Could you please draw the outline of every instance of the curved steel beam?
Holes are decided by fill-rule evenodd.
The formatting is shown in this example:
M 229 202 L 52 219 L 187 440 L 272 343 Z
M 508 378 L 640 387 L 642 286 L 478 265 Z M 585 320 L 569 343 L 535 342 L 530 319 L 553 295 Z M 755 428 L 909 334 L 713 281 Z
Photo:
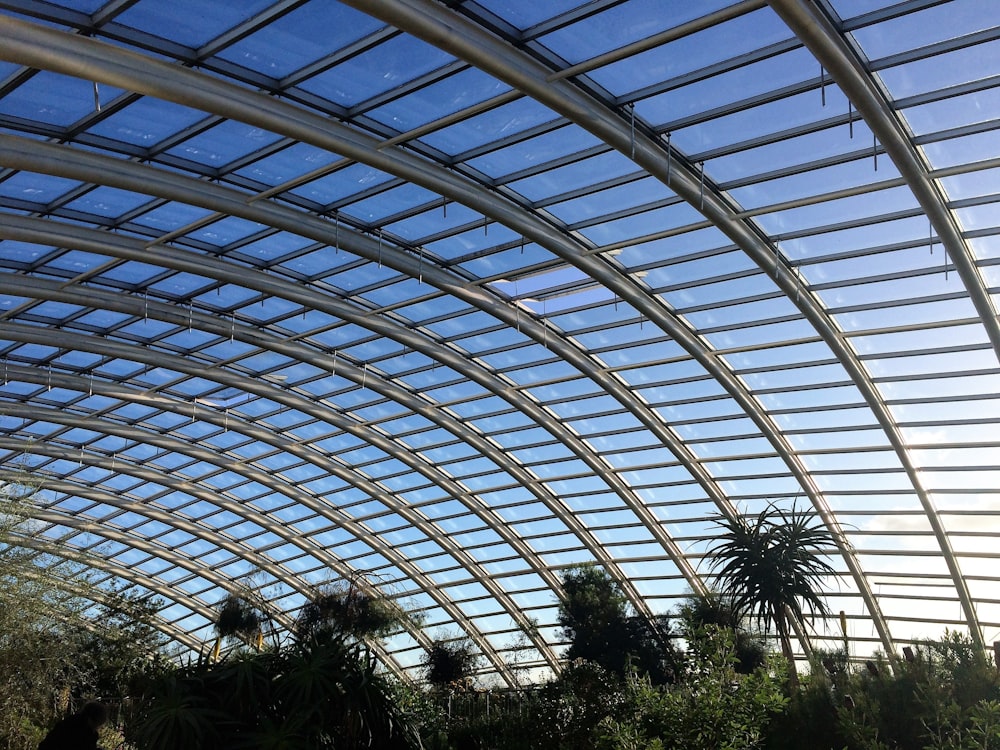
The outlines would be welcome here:
M 912 143 L 903 125 L 860 58 L 850 47 L 831 19 L 811 0 L 768 0 L 771 7 L 812 53 L 857 109 L 894 163 L 931 222 L 948 253 L 980 317 L 996 356 L 1000 357 L 1000 327 L 995 306 L 969 249 L 937 183 L 930 178 L 928 168 Z M 928 492 L 921 487 L 919 496 L 954 583 L 973 640 L 981 649 L 986 647 L 973 600 L 942 521 Z M 894 444 L 905 452 L 905 445 L 893 422 L 891 429 Z M 907 456 L 906 467 L 916 477 L 916 470 Z
M 0 32 L 18 39 L 0 53 L 15 61 L 101 80 L 240 119 L 335 151 L 403 177 L 485 213 L 528 236 L 595 278 L 671 334 L 733 394 L 784 458 L 831 529 L 888 652 L 892 653 L 891 639 L 875 600 L 839 525 L 778 432 L 728 369 L 657 301 L 603 260 L 587 257 L 574 241 L 480 186 L 399 149 L 379 149 L 375 140 L 293 108 L 213 79 L 93 42 L 6 19 L 0 22 Z M 623 152 L 634 148 L 636 161 L 662 179 L 664 175 L 663 147 L 641 136 L 630 137 L 624 120 L 602 113 L 591 98 L 570 101 L 569 114 L 601 132 L 605 140 Z M 764 239 L 746 224 L 733 217 L 733 211 L 718 195 L 707 193 L 703 212 L 765 268 L 774 258 Z M 580 370 L 589 373 L 658 435 L 669 434 L 657 418 L 643 409 L 616 378 L 603 374 L 579 352 Z M 689 167 L 677 165 L 671 186 L 690 203 L 700 192 L 700 181 Z M 465 38 L 463 51 L 479 64 L 487 57 Z M 541 92 L 568 89 L 544 80 L 544 76 L 530 85 Z M 787 272 L 777 284 L 787 291 L 797 291 Z M 538 64 L 522 55 L 518 74 Z M 710 493 L 722 509 L 732 512 L 722 495 Z M 827 339 L 837 352 L 844 348 L 835 334 Z M 652 518 L 648 522 L 663 540 L 662 531 Z M 500 74 L 511 71 L 511 66 L 501 60 Z M 566 101 L 556 99 L 554 109 L 559 111 Z M 815 326 L 822 317 L 806 314 Z M 545 104 L 554 101 L 533 92 Z M 643 506 L 633 510 L 642 517 Z
M 333 507 L 314 500 L 311 496 L 277 480 L 268 474 L 244 462 L 239 465 L 239 473 L 308 508 L 330 521 L 342 526 L 387 557 L 421 587 L 455 622 L 463 625 L 469 636 L 491 662 L 498 673 L 508 678 L 507 667 L 479 630 L 470 626 L 463 612 L 449 599 L 444 598 L 432 581 L 426 580 L 422 573 L 374 535 L 363 532 L 355 522 L 338 516 Z M 39 419 L 57 424 L 92 430 L 98 429 L 106 434 L 140 441 L 231 470 L 236 470 L 226 457 L 212 450 L 126 425 L 104 422 L 96 424 L 88 416 L 70 415 L 63 412 L 13 404 L 0 409 L 3 413 L 29 419 Z M 415 641 L 422 642 L 422 637 L 415 627 L 408 627 Z
M 172 518 L 168 511 L 151 507 L 146 503 L 124 500 L 109 492 L 63 480 L 45 477 L 42 489 L 51 490 L 130 511 L 185 531 L 195 537 L 227 551 L 243 559 L 247 558 L 237 550 L 240 545 L 186 519 Z M 111 558 L 95 554 L 87 550 L 71 547 L 80 554 L 70 559 L 76 562 L 86 562 L 91 566 L 105 571 L 110 566 L 134 572 L 129 580 L 142 581 L 144 586 L 202 616 L 211 623 L 217 614 L 209 605 L 203 603 L 186 592 L 179 595 L 167 584 L 153 576 L 139 576 L 132 567 L 119 564 Z M 123 543 L 122 538 L 134 539 L 126 529 L 110 526 L 105 522 L 77 514 L 70 514 L 49 506 L 41 506 L 37 512 L 33 512 L 27 517 L 38 520 L 46 513 L 73 520 L 73 524 L 61 520 L 58 525 L 67 526 L 99 536 L 105 536 L 104 530 L 109 529 L 128 536 L 115 538 L 114 541 Z M 164 549 L 142 536 L 143 545 L 128 543 L 129 548 L 137 549 L 164 560 L 157 550 Z M 277 570 L 278 564 L 261 559 L 261 568 L 282 581 L 288 572 Z M 67 451 L 47 449 L 44 454 L 68 459 Z M 58 555 L 66 546 L 56 543 L 48 553 Z M 107 466 L 108 461 L 93 461 L 88 458 L 87 466 Z M 38 455 L 37 444 L 32 444 L 27 449 Z M 213 566 L 201 566 L 200 569 L 214 570 Z M 268 614 L 279 614 L 277 609 Z M 228 590 L 237 591 L 231 585 Z M 292 622 L 282 614 L 286 622 Z M 102 565 L 94 564 L 98 559 Z M 13 441 L 3 440 L 7 444 Z
M 597 560 L 606 558 L 594 536 L 570 514 L 536 477 L 514 462 L 491 441 L 449 415 L 424 398 L 342 358 L 334 362 L 327 353 L 286 338 L 273 335 L 254 326 L 238 325 L 227 319 L 87 287 L 75 286 L 24 276 L 0 276 L 0 291 L 15 295 L 30 294 L 35 297 L 119 310 L 137 316 L 148 315 L 165 321 L 240 340 L 309 363 L 321 369 L 335 369 L 343 378 L 365 386 L 407 407 L 467 442 L 507 471 L 568 526 Z M 354 305 L 257 272 L 231 267 L 227 263 L 177 249 L 158 248 L 158 265 L 192 271 L 200 267 L 199 274 L 256 289 L 255 280 L 263 282 L 259 289 L 301 301 L 313 309 L 322 310 L 391 338 L 444 363 L 503 398 L 549 430 L 593 467 L 598 460 L 584 443 L 541 408 L 465 358 L 422 336 L 419 332 L 395 324 L 385 318 L 372 316 Z M 451 487 L 447 489 L 519 552 L 532 569 L 546 581 L 558 596 L 560 587 L 557 579 L 530 548 L 520 541 L 491 510 L 467 492 Z M 117 257 L 144 258 L 144 247 L 135 243 L 131 254 L 119 249 L 130 241 L 97 233 L 90 243 L 78 237 L 75 247 L 84 246 Z M 29 234 L 36 241 L 68 246 L 71 241 L 63 235 L 46 231 L 52 224 L 31 219 L 0 226 L 0 237 L 13 236 L 6 233 L 30 225 L 40 227 Z M 403 462 L 415 462 L 419 458 L 393 444 L 379 443 L 380 447 L 392 450 L 392 455 Z M 366 433 L 368 443 L 382 439 L 378 434 Z M 171 259 L 187 256 L 182 264 Z M 25 240 L 29 233 L 15 234 Z M 615 568 L 613 561 L 608 560 L 608 568 Z
M 320 219 L 269 201 L 247 202 L 247 195 L 214 184 L 91 153 L 0 134 L 0 165 L 104 184 L 200 206 L 283 229 L 326 244 L 338 244 L 343 249 L 408 274 L 506 322 L 563 357 L 608 390 L 618 389 L 619 401 L 629 398 L 644 424 L 660 426 L 653 431 L 718 503 L 723 494 L 680 441 L 647 409 L 638 406 L 617 381 L 548 330 L 546 325 L 527 316 L 523 319 L 513 306 L 455 275 L 389 245 Z M 650 514 L 641 512 L 643 505 L 624 481 L 579 438 L 545 410 L 490 372 L 446 346 L 432 345 L 417 331 L 399 326 L 350 303 L 317 293 L 300 284 L 195 253 L 156 244 L 157 264 L 196 273 L 284 298 L 326 312 L 393 339 L 448 365 L 519 409 L 561 441 L 610 485 L 676 562 L 680 571 L 694 591 L 704 591 L 703 583 Z M 537 479 L 521 479 L 584 542 L 589 552 L 613 574 L 639 612 L 646 608 L 641 598 L 598 542 L 555 498 L 538 495 L 543 491 Z M 95 252 L 147 261 L 149 244 L 94 232 L 58 223 L 59 236 L 44 242 L 80 246 L 84 236 L 96 238 L 88 246 Z M 31 231 L 44 232 L 41 220 L 14 218 L 0 229 L 0 236 L 17 237 L 28 242 Z M 514 474 L 522 470 L 506 459 L 506 468 Z
M 90 558 L 84 553 L 79 554 L 53 543 L 27 536 L 13 536 L 5 539 L 12 544 L 28 549 L 32 549 L 49 557 L 81 564 L 141 587 L 161 596 L 169 602 L 179 602 L 172 593 L 160 582 L 139 574 L 133 569 L 119 565 L 113 561 L 99 557 Z M 68 594 L 99 604 L 107 604 L 112 601 L 109 594 L 98 587 L 87 587 L 68 578 L 54 578 L 50 576 L 44 579 Z M 158 615 L 148 623 L 170 641 L 175 642 L 193 652 L 201 651 L 205 646 L 202 642 Z M 201 602 L 190 602 L 191 597 L 186 597 L 187 601 L 182 604 L 192 611 L 210 620 L 215 613 Z M 19 573 L 37 580 L 42 579 L 37 573 Z
M 7 376 L 41 385 L 58 386 L 81 392 L 90 391 L 128 402 L 142 404 L 179 414 L 240 433 L 304 460 L 377 498 L 435 542 L 475 580 L 485 587 L 522 631 L 531 634 L 533 630 L 517 603 L 484 572 L 474 559 L 426 518 L 376 487 L 370 480 L 362 480 L 348 467 L 309 447 L 250 421 L 243 420 L 238 414 L 231 415 L 120 385 L 32 368 L 6 365 Z M 92 289 L 77 290 L 42 280 L 21 278 L 14 284 L 24 293 L 30 287 L 48 287 L 42 298 L 79 303 L 86 297 L 104 308 L 133 312 L 140 302 L 132 298 Z M 558 582 L 544 567 L 533 551 L 491 514 L 471 501 L 466 506 L 515 550 L 550 586 L 558 586 Z M 391 455 L 400 460 L 409 459 L 414 466 L 418 460 L 394 444 L 386 445 L 384 437 L 342 416 L 325 412 L 327 421 L 371 444 L 394 451 Z M 259 330 L 241 326 L 230 335 L 241 340 L 252 339 L 259 346 L 270 345 L 273 350 L 308 361 L 313 357 L 297 342 L 277 339 Z M 150 303 L 148 311 L 151 317 L 183 324 L 188 316 L 166 304 Z M 558 670 L 558 657 L 539 636 L 530 635 L 535 647 L 551 669 Z M 407 569 L 391 546 L 383 544 L 366 534 L 362 538 L 403 569 Z M 337 369 L 348 379 L 361 381 L 365 374 L 349 363 L 341 362 Z M 433 581 L 409 568 L 411 579 L 435 598 Z M 395 388 L 368 372 L 366 386 L 378 391 L 381 385 L 391 396 Z M 333 569 L 338 569 L 337 561 L 300 544 L 303 550 L 320 557 Z M 212 330 L 218 321 L 215 317 L 198 314 L 206 325 L 198 330 Z M 269 523 L 264 527 L 281 537 L 282 527 Z M 247 515 L 238 504 L 227 508 L 238 515 Z M 177 370 L 170 356 L 161 363 Z M 8 286 L 0 274 L 0 294 Z M 347 569 L 339 571 L 342 577 L 350 577 Z M 448 484 L 444 491 L 457 489 Z M 428 476 L 433 481 L 442 479 Z
M 996 306 L 977 267 L 972 253 L 937 181 L 931 177 L 929 167 L 912 141 L 903 122 L 876 82 L 872 73 L 844 37 L 832 19 L 812 0 L 768 0 L 768 4 L 805 45 L 853 104 L 894 164 L 931 223 L 944 246 L 980 317 L 996 355 L 1000 360 L 1000 323 Z
M 158 508 L 145 501 L 130 499 L 93 487 L 43 474 L 42 489 L 78 496 L 142 516 L 180 530 L 226 551 L 271 575 L 275 580 L 286 581 L 291 588 L 306 596 L 309 592 L 309 586 L 297 585 L 296 577 L 280 563 L 271 560 L 265 555 L 196 521 L 185 518 L 166 508 Z M 322 548 L 309 542 L 308 538 L 280 524 L 251 506 L 233 501 L 217 493 L 204 490 L 188 480 L 167 472 L 158 472 L 139 466 L 119 456 L 106 457 L 99 453 L 87 452 L 85 461 L 87 465 L 136 477 L 190 496 L 196 497 L 253 523 L 325 564 L 343 574 L 352 573 Z M 0 440 L 0 447 L 18 447 L 29 454 L 79 462 L 81 457 L 62 446 L 34 441 L 30 443 L 5 438 Z M 61 375 L 53 378 L 53 386 L 73 389 L 85 385 L 78 377 Z M 39 407 L 29 407 L 37 410 L 35 418 L 48 419 L 48 411 Z M 95 387 L 94 393 L 102 393 L 101 389 Z M 105 523 L 94 518 L 95 523 Z
M 296 341 L 275 336 L 251 326 L 235 326 L 229 320 L 210 315 L 185 311 L 168 305 L 95 289 L 21 276 L 0 275 L 0 292 L 55 300 L 142 315 L 244 341 L 323 368 L 331 367 L 329 358 L 321 358 L 315 350 Z M 361 383 L 423 415 L 479 449 L 483 455 L 495 458 L 499 455 L 495 446 L 414 394 L 359 368 L 342 359 L 336 365 L 337 372 L 346 379 Z M 159 408 L 178 409 L 221 426 L 225 424 L 237 431 L 254 433 L 254 437 L 315 464 L 321 461 L 324 469 L 334 472 L 343 479 L 356 483 L 340 464 L 328 465 L 325 458 L 295 443 L 249 424 L 211 414 L 211 410 L 188 405 L 165 405 L 161 398 L 152 404 Z M 474 498 L 454 487 L 445 487 L 502 538 L 509 543 L 558 595 L 558 581 L 530 549 L 495 516 Z M 393 443 L 386 443 L 384 436 L 361 427 L 347 418 L 324 410 L 321 417 L 392 454 L 398 459 L 414 466 L 419 459 Z M 502 591 L 496 590 L 490 578 L 477 571 L 478 567 L 446 537 L 441 537 L 441 545 L 504 604 L 514 620 L 524 630 L 530 625 L 521 619 L 519 610 Z M 411 513 L 397 501 L 390 499 L 386 503 L 421 529 L 428 525 L 426 520 Z M 28 370 L 22 372 L 26 379 L 43 384 L 58 383 L 58 374 Z M 528 487 L 538 481 L 515 466 L 508 466 L 496 461 Z M 538 642 L 539 653 L 550 655 L 549 665 L 556 669 L 559 661 L 544 642 Z M 114 394 L 120 398 L 147 400 L 140 394 L 125 395 L 120 387 Z M 310 412 L 315 410 L 298 402 L 296 408 Z M 440 536 L 424 528 L 425 533 L 436 538 Z M 541 499 L 551 505 L 553 500 L 543 495 Z M 598 543 L 585 531 L 591 545 Z M 177 369 L 177 365 L 165 362 L 166 366 Z M 94 381 L 95 390 L 100 388 L 100 381 Z M 11 374 L 19 369 L 10 365 Z M 45 242 L 61 239 L 48 237 Z
M 559 74 L 452 11 L 429 0 L 344 0 L 346 3 L 475 65 L 552 109 L 633 160 L 707 218 L 763 269 L 772 269 L 778 256 L 763 233 L 740 216 L 735 206 L 705 182 L 683 155 L 640 131 L 604 103 L 563 79 Z M 891 633 L 851 544 L 822 494 L 780 430 L 721 359 L 650 294 L 645 294 L 608 264 L 560 253 L 565 259 L 604 284 L 671 335 L 733 396 L 783 459 L 830 530 L 889 655 L 895 653 Z M 866 375 L 808 289 L 805 294 L 789 269 L 782 273 L 776 273 L 775 283 L 792 299 L 838 357 L 869 402 L 881 424 L 893 424 Z M 726 503 L 719 507 L 730 515 L 735 511 Z M 903 459 L 902 444 L 893 444 Z M 908 472 L 910 480 L 917 480 L 915 472 Z
M 132 426 L 104 420 L 97 423 L 85 416 L 45 410 L 42 416 L 33 416 L 33 406 L 0 403 L 0 413 L 90 429 L 153 445 L 234 471 L 299 503 L 331 521 L 340 525 L 381 553 L 423 589 L 457 623 L 461 624 L 500 674 L 507 676 L 506 666 L 479 631 L 471 626 L 461 610 L 438 591 L 436 585 L 390 545 L 382 541 L 348 516 L 310 494 L 297 489 L 246 461 L 239 461 L 235 466 L 212 449 Z M 18 324 L 0 324 L 0 336 L 14 340 L 28 340 L 115 356 L 165 367 L 210 379 L 263 396 L 308 413 L 322 410 L 311 403 L 301 404 L 302 399 L 286 393 L 274 394 L 271 387 L 254 381 L 244 382 L 245 378 L 215 368 L 207 372 L 197 364 L 173 355 L 168 355 L 103 339 L 81 338 L 69 332 L 44 330 L 26 331 Z M 413 511 L 400 506 L 385 491 L 369 480 L 349 477 L 353 472 L 314 451 L 307 451 L 307 459 L 385 503 L 420 528 L 429 539 L 442 540 L 447 536 Z M 514 621 L 520 623 L 523 618 L 515 604 L 488 576 L 477 575 L 465 553 L 452 546 L 455 559 L 498 600 Z M 331 423 L 346 421 L 328 411 L 322 418 Z M 304 452 L 286 443 L 286 450 L 299 455 Z M 207 419 L 202 419 L 223 423 L 224 417 L 213 415 Z M 438 478 L 444 489 L 448 489 L 450 480 Z M 342 425 L 350 431 L 357 432 L 354 423 Z M 238 420 L 230 419 L 227 425 L 234 430 Z M 350 574 L 339 565 L 341 576 L 349 578 Z M 418 632 L 412 633 L 415 641 L 422 642 Z M 543 657 L 552 653 L 540 650 Z
M 252 326 L 236 325 L 217 316 L 185 311 L 168 304 L 146 301 L 108 291 L 33 278 L 0 274 L 0 292 L 91 306 L 149 317 L 240 340 L 323 369 L 333 367 L 328 357 L 301 342 L 274 335 Z M 435 483 L 464 505 L 521 556 L 532 570 L 559 596 L 559 581 L 538 557 L 536 553 L 476 498 L 426 463 L 417 455 L 343 415 L 323 409 L 319 412 L 324 420 L 393 456 Z M 256 424 L 203 408 L 119 386 L 105 386 L 98 380 L 91 385 L 78 383 L 76 390 L 93 389 L 126 400 L 144 403 L 229 428 L 312 463 L 354 485 L 359 484 L 353 472 L 323 454 Z M 335 364 L 337 374 L 404 405 L 476 447 L 530 489 L 538 481 L 516 465 L 509 466 L 494 444 L 414 393 L 357 366 L 342 358 Z M 437 543 L 493 595 L 523 631 L 533 630 L 517 606 L 462 548 L 434 528 L 434 524 L 382 490 L 382 501 Z M 31 382 L 58 384 L 59 374 L 8 365 L 9 371 Z M 535 645 L 553 669 L 558 669 L 558 658 L 543 640 L 536 639 Z M 295 408 L 316 416 L 315 404 L 298 402 Z M 541 501 L 554 502 L 549 496 L 535 492 Z M 361 487 L 363 491 L 373 494 L 371 487 Z
M 354 575 L 355 571 L 322 548 L 311 543 L 307 537 L 275 522 L 264 513 L 251 506 L 200 486 L 173 473 L 157 471 L 116 456 L 108 456 L 93 452 L 82 454 L 64 446 L 0 437 L 0 448 L 25 453 L 76 462 L 124 474 L 194 497 L 256 524 L 283 541 L 314 557 L 346 580 L 356 580 L 376 594 L 376 587 Z M 182 530 L 230 552 L 282 582 L 305 598 L 309 598 L 314 591 L 311 585 L 301 581 L 280 563 L 271 560 L 255 549 L 245 548 L 236 540 L 228 540 L 212 529 L 178 516 L 169 509 L 153 507 L 145 498 L 123 500 L 117 495 L 89 486 L 44 475 L 41 490 L 54 489 L 65 494 L 83 497 L 145 516 Z M 78 376 L 60 374 L 53 377 L 53 385 L 74 390 L 83 384 Z M 155 576 L 146 576 L 141 580 L 157 582 L 157 592 L 190 608 L 188 602 L 178 600 L 168 584 L 159 581 Z M 402 674 L 404 670 L 378 642 L 371 644 L 381 655 L 385 664 L 395 673 Z M 93 392 L 115 397 L 121 390 L 99 382 L 93 384 Z M 430 646 L 430 641 L 418 631 L 410 635 L 426 649 Z M 151 397 L 137 402 L 163 407 L 163 398 Z M 213 621 L 216 612 L 210 609 L 203 610 L 198 613 Z M 230 584 L 224 589 L 235 594 L 241 593 L 240 587 Z M 19 368 L 21 377 L 32 368 Z M 281 612 L 275 608 L 270 614 Z
M 155 544 L 144 538 L 132 536 L 121 530 L 104 526 L 99 527 L 92 520 L 56 511 L 39 509 L 32 512 L 31 517 L 36 520 L 72 529 L 77 532 L 90 534 L 134 548 L 150 555 L 155 556 L 206 580 L 224 590 L 238 595 L 241 591 L 229 578 L 185 555 Z M 92 563 L 99 569 L 104 569 L 100 561 L 108 562 L 105 558 L 97 556 L 97 560 L 85 550 L 60 543 L 61 557 L 73 554 L 78 555 L 80 562 Z M 267 614 L 274 619 L 284 630 L 290 630 L 293 623 L 284 613 L 268 608 Z M 189 604 L 185 603 L 185 607 L 200 614 L 206 608 L 210 614 L 207 621 L 212 622 L 215 618 L 207 604 L 198 603 L 203 610 L 197 610 Z M 190 599 L 191 594 L 183 594 Z
M 212 77 L 148 58 L 120 48 L 37 26 L 4 16 L 0 20 L 0 59 L 103 82 L 237 119 L 316 146 L 400 176 L 493 218 L 565 258 L 583 258 L 586 250 L 560 230 L 476 182 L 431 163 L 407 150 L 385 146 L 380 141 L 327 118 Z M 565 346 L 560 355 L 604 388 L 668 445 L 679 443 L 658 417 L 631 394 L 624 384 L 575 347 Z M 697 591 L 705 585 L 644 503 L 632 504 L 628 507 L 639 517 Z M 616 273 L 611 278 L 616 293 L 645 311 L 655 303 L 634 284 Z M 521 330 L 546 347 L 557 337 L 548 335 L 549 327 L 540 319 L 537 324 Z M 722 493 L 707 488 L 708 495 L 721 505 L 727 505 Z M 700 466 L 691 473 L 700 480 L 707 475 Z M 517 325 L 516 317 L 510 310 L 504 319 Z M 419 279 L 419 267 L 409 274 Z

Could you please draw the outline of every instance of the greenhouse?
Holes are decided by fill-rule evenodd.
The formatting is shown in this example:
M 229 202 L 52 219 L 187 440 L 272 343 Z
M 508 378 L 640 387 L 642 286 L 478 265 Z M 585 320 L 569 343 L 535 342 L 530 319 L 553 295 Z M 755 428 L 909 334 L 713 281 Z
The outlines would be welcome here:
M 424 683 L 435 649 L 470 657 L 464 685 L 498 695 L 559 680 L 577 646 L 568 619 L 575 585 L 606 585 L 623 611 L 674 644 L 692 640 L 665 620 L 732 591 L 723 554 L 739 533 L 799 526 L 814 542 L 807 598 L 748 616 L 769 652 L 789 657 L 790 679 L 815 672 L 817 655 L 833 654 L 844 671 L 898 672 L 928 656 L 929 643 L 989 661 L 1000 638 L 1000 319 L 1000 11 L 991 0 L 0 0 L 0 476 L 6 501 L 1 550 L 92 613 L 123 596 L 144 606 L 153 638 L 173 662 L 224 659 L 218 652 L 278 648 L 331 598 L 393 612 L 392 622 L 364 641 L 378 672 L 402 686 Z M 222 637 L 220 618 L 254 612 L 244 639 Z

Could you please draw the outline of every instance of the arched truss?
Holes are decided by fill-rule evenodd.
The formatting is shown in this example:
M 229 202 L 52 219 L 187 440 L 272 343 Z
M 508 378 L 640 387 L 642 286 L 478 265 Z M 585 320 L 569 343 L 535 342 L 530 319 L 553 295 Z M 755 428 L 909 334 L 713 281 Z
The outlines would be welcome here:
M 152 22 L 170 11 L 156 0 L 84 13 L 54 4 L 22 3 L 1 18 L 0 241 L 3 367 L 0 425 L 5 462 L 28 462 L 59 494 L 38 517 L 116 540 L 116 552 L 98 564 L 171 598 L 168 578 L 118 561 L 128 547 L 159 554 L 143 529 L 176 530 L 197 539 L 186 555 L 216 550 L 251 561 L 295 594 L 273 604 L 293 610 L 319 581 L 359 576 L 390 595 L 413 598 L 430 625 L 389 639 L 383 659 L 400 673 L 413 672 L 433 631 L 469 636 L 501 680 L 510 680 L 511 642 L 526 637 L 537 669 L 558 670 L 558 571 L 580 561 L 604 564 L 640 613 L 665 612 L 690 591 L 706 591 L 713 518 L 806 499 L 835 535 L 831 606 L 848 614 L 852 647 L 859 654 L 961 626 L 979 643 L 1000 634 L 1000 591 L 987 569 L 999 478 L 988 428 L 997 420 L 1000 333 L 991 283 L 998 212 L 988 184 L 995 159 L 974 157 L 996 132 L 996 120 L 975 115 L 997 98 L 996 69 L 966 70 L 968 56 L 993 60 L 1000 29 L 978 19 L 975 0 L 903 3 L 844 18 L 838 1 L 746 1 L 657 14 L 635 0 L 560 10 L 407 0 L 265 5 L 248 18 L 218 8 L 197 28 Z M 205 607 L 176 632 L 195 643 L 209 626 Z M 927 62 L 944 82 L 913 93 L 911 79 Z M 932 17 L 936 31 L 907 46 L 905 30 Z M 225 516 L 228 526 L 256 529 L 246 540 L 212 525 Z M 840 640 L 839 628 L 819 623 L 813 637 Z M 206 564 L 211 584 L 226 589 L 226 575 Z M 311 26 L 338 29 L 314 40 Z
M 66 576 L 58 578 L 45 578 L 46 583 L 53 583 L 58 586 L 62 592 L 89 603 L 114 605 L 114 600 L 107 591 L 99 586 L 92 586 Z M 86 565 L 94 561 L 86 555 L 80 555 L 59 545 L 41 541 L 37 538 L 23 537 L 16 541 L 27 549 L 33 549 L 51 559 L 63 563 L 79 561 L 81 565 Z M 141 591 L 145 594 L 154 595 L 160 590 L 170 593 L 168 588 L 156 581 L 135 576 L 132 570 L 111 565 L 104 559 L 98 559 L 99 564 L 107 567 L 111 572 L 108 576 L 132 586 L 132 591 Z M 192 652 L 205 651 L 205 644 L 201 643 L 166 620 L 159 617 L 149 624 L 161 633 L 168 641 Z M 202 616 L 212 617 L 212 609 L 195 604 L 195 609 L 200 609 Z M 34 580 L 40 580 L 40 571 L 26 570 L 24 575 Z

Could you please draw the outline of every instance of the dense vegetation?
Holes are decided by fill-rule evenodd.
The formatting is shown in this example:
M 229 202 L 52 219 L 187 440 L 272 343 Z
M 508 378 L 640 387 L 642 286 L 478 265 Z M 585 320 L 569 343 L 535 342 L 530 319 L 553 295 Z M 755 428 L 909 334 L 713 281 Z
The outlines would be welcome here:
M 170 660 L 165 650 L 166 638 L 151 625 L 161 604 L 147 595 L 127 589 L 113 589 L 95 584 L 87 564 L 48 553 L 60 541 L 33 534 L 25 521 L 26 507 L 35 489 L 29 482 L 9 481 L 0 487 L 0 692 L 0 747 L 10 750 L 35 750 L 48 728 L 66 713 L 80 707 L 87 699 L 100 698 L 119 706 L 151 676 L 166 668 Z
M 753 519 L 721 519 L 715 560 L 721 591 L 689 598 L 669 616 L 650 617 L 633 610 L 615 580 L 600 566 L 580 566 L 564 571 L 558 621 L 567 644 L 560 673 L 548 682 L 503 689 L 476 681 L 482 659 L 472 641 L 456 636 L 429 639 L 421 686 L 400 682 L 378 666 L 378 642 L 411 616 L 358 580 L 317 589 L 289 633 L 275 628 L 263 600 L 239 589 L 219 602 L 216 613 L 217 639 L 187 661 L 167 657 L 163 636 L 151 625 L 161 603 L 128 590 L 111 590 L 88 576 L 85 559 L 74 563 L 45 554 L 47 540 L 33 536 L 23 521 L 25 497 L 7 496 L 0 527 L 0 748 L 34 750 L 47 727 L 89 698 L 111 703 L 114 726 L 105 729 L 104 745 L 129 750 L 188 748 L 274 749 L 583 750 L 763 749 L 768 750 L 1000 750 L 1000 681 L 994 659 L 961 634 L 945 633 L 940 641 L 914 644 L 901 659 L 892 654 L 858 664 L 841 651 L 815 654 L 797 682 L 789 668 L 789 633 L 827 610 L 819 590 L 830 542 L 821 526 L 807 515 L 770 509 Z M 777 654 L 768 647 L 769 629 L 777 631 Z

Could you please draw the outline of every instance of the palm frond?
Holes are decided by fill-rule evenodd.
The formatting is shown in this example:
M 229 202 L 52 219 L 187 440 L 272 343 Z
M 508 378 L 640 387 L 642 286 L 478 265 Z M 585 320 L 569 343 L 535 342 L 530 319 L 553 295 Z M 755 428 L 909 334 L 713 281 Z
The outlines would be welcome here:
M 826 526 L 813 515 L 797 508 L 783 509 L 771 503 L 757 516 L 746 517 L 741 515 L 717 519 L 722 531 L 711 551 L 711 570 L 717 578 L 720 587 L 731 599 L 734 610 L 744 616 L 757 621 L 769 630 L 787 610 L 800 623 L 815 616 L 828 614 L 828 605 L 820 593 L 827 579 L 837 573 L 824 556 L 833 546 L 833 538 Z

